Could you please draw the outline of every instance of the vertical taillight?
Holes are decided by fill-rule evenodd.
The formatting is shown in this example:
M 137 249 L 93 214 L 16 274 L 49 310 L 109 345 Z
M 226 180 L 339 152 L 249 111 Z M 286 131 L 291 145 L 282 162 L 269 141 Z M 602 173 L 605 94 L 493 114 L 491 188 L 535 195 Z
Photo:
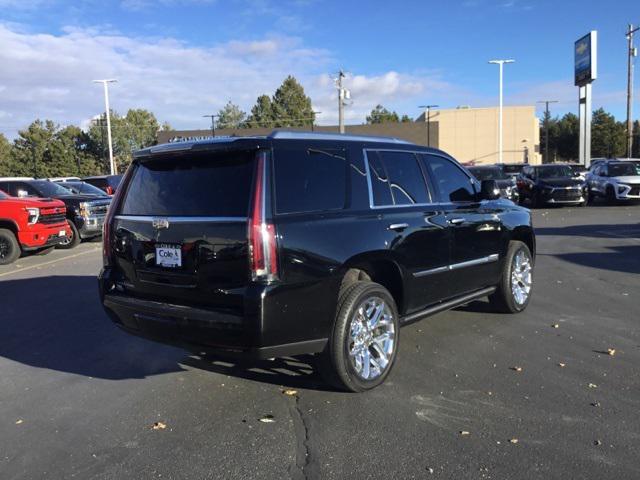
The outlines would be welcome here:
M 112 223 L 116 212 L 119 208 L 119 204 L 125 190 L 124 186 L 128 184 L 130 177 L 132 177 L 135 168 L 132 163 L 127 169 L 122 179 L 120 184 L 124 188 L 119 188 L 114 192 L 105 217 L 102 230 L 103 236 L 103 265 L 107 267 L 112 265 L 112 256 L 111 233 Z
M 266 167 L 266 153 L 260 151 L 257 155 L 257 161 L 253 201 L 251 215 L 248 222 L 248 228 L 250 263 L 253 280 L 262 281 L 271 281 L 277 279 L 278 271 L 277 265 L 276 236 L 275 227 L 272 223 L 268 223 L 266 217 L 266 180 L 267 176 Z

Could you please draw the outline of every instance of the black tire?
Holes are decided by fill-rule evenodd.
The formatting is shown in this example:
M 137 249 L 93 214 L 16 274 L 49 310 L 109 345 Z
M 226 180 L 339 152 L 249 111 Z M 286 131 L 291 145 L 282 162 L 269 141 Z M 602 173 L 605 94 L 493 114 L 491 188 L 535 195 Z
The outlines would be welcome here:
M 81 240 L 77 229 L 75 225 L 71 220 L 66 220 L 71 230 L 72 234 L 71 238 L 63 243 L 58 244 L 55 248 L 62 249 L 72 249 L 76 247 L 80 244 Z
M 372 389 L 383 383 L 389 374 L 394 364 L 398 349 L 399 333 L 399 316 L 395 302 L 390 293 L 382 286 L 376 283 L 368 281 L 358 281 L 350 285 L 341 292 L 338 299 L 335 322 L 326 349 L 319 357 L 318 368 L 320 373 L 327 382 L 339 389 L 354 392 L 361 392 Z M 350 334 L 352 320 L 361 305 L 371 299 L 381 299 L 388 309 L 388 314 L 393 330 L 393 345 L 385 366 L 375 378 L 365 379 L 358 372 L 349 352 L 351 347 Z M 368 355 L 379 362 L 380 358 L 373 347 L 367 347 Z
M 12 263 L 18 259 L 22 253 L 21 248 L 15 235 L 11 230 L 5 229 L 0 229 L 0 265 L 7 265 Z
M 587 195 L 587 203 L 589 204 L 593 204 L 595 199 L 595 194 L 589 188 Z
M 511 241 L 508 248 L 501 277 L 497 289 L 489 298 L 492 307 L 499 312 L 506 313 L 518 313 L 525 310 L 531 298 L 533 282 L 533 261 L 530 250 L 525 243 L 518 241 Z M 513 292 L 512 285 L 512 272 L 514 265 L 514 259 L 521 251 L 528 260 L 531 269 L 530 284 L 530 288 L 525 300 L 520 303 L 516 298 Z
M 610 184 L 606 189 L 606 199 L 608 204 L 611 205 L 615 205 L 617 204 L 617 200 L 614 189 Z
M 541 208 L 542 207 L 542 203 L 539 197 L 539 196 L 538 192 L 534 192 L 530 197 L 531 201 L 531 207 L 535 209 Z

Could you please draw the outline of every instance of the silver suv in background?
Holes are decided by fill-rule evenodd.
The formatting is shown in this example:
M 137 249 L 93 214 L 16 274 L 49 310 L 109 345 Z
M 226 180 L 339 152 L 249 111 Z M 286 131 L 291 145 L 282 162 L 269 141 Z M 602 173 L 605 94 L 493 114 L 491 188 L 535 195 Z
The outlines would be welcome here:
M 588 192 L 590 201 L 596 197 L 604 197 L 610 203 L 615 203 L 619 201 L 634 200 L 640 200 L 640 164 L 633 161 L 621 160 L 608 160 L 597 163 L 599 164 L 593 166 L 587 177 Z

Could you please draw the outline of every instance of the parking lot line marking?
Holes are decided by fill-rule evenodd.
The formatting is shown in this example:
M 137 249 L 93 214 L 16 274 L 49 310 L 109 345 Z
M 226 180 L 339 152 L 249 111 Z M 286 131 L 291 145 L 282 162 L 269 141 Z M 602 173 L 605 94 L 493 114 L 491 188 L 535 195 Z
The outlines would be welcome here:
M 26 271 L 37 268 L 45 266 L 65 260 L 78 257 L 84 255 L 88 253 L 92 253 L 100 250 L 100 248 L 93 248 L 95 249 L 88 250 L 53 260 L 39 264 L 26 267 L 8 272 L 0 273 L 0 277 L 2 277 L 13 274 Z

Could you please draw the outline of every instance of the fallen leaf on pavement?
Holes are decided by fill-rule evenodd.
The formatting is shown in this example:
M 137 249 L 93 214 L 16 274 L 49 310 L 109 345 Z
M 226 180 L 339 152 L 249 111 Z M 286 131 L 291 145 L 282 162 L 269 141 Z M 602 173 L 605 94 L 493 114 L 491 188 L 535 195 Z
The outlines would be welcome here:
M 461 436 L 466 436 L 470 435 L 470 432 L 468 431 L 461 431 L 459 432 Z
M 562 368 L 566 366 L 566 364 L 564 363 L 558 363 L 558 366 Z
M 273 415 L 267 414 L 269 415 L 265 415 L 259 419 L 260 422 L 265 423 L 275 423 L 275 419 L 274 419 Z
M 553 323 L 552 328 L 558 329 L 556 328 L 559 328 L 559 324 L 554 324 Z
M 594 443 L 594 445 L 598 446 L 602 444 L 603 443 L 599 440 L 595 440 Z
M 601 405 L 600 402 L 596 401 L 597 402 L 592 402 L 590 405 L 594 407 L 599 407 Z
M 522 367 L 518 366 L 513 366 L 515 367 L 510 367 L 512 371 L 513 370 L 517 372 L 522 372 Z
M 24 420 L 20 419 L 16 421 L 15 424 L 18 425 L 23 423 L 23 421 Z
M 589 388 L 597 388 L 598 386 L 596 384 L 590 383 L 588 385 Z
M 166 429 L 167 425 L 162 422 L 155 422 L 152 427 L 154 431 L 155 430 L 161 430 Z
M 519 440 L 517 438 L 513 438 L 509 440 L 511 442 L 509 443 L 516 444 L 517 444 Z
M 616 350 L 612 348 L 608 348 L 607 351 L 607 352 L 610 356 L 614 356 L 616 352 Z
M 298 392 L 297 391 L 297 390 L 290 389 L 286 389 L 282 391 L 283 394 L 289 396 L 296 396 Z

